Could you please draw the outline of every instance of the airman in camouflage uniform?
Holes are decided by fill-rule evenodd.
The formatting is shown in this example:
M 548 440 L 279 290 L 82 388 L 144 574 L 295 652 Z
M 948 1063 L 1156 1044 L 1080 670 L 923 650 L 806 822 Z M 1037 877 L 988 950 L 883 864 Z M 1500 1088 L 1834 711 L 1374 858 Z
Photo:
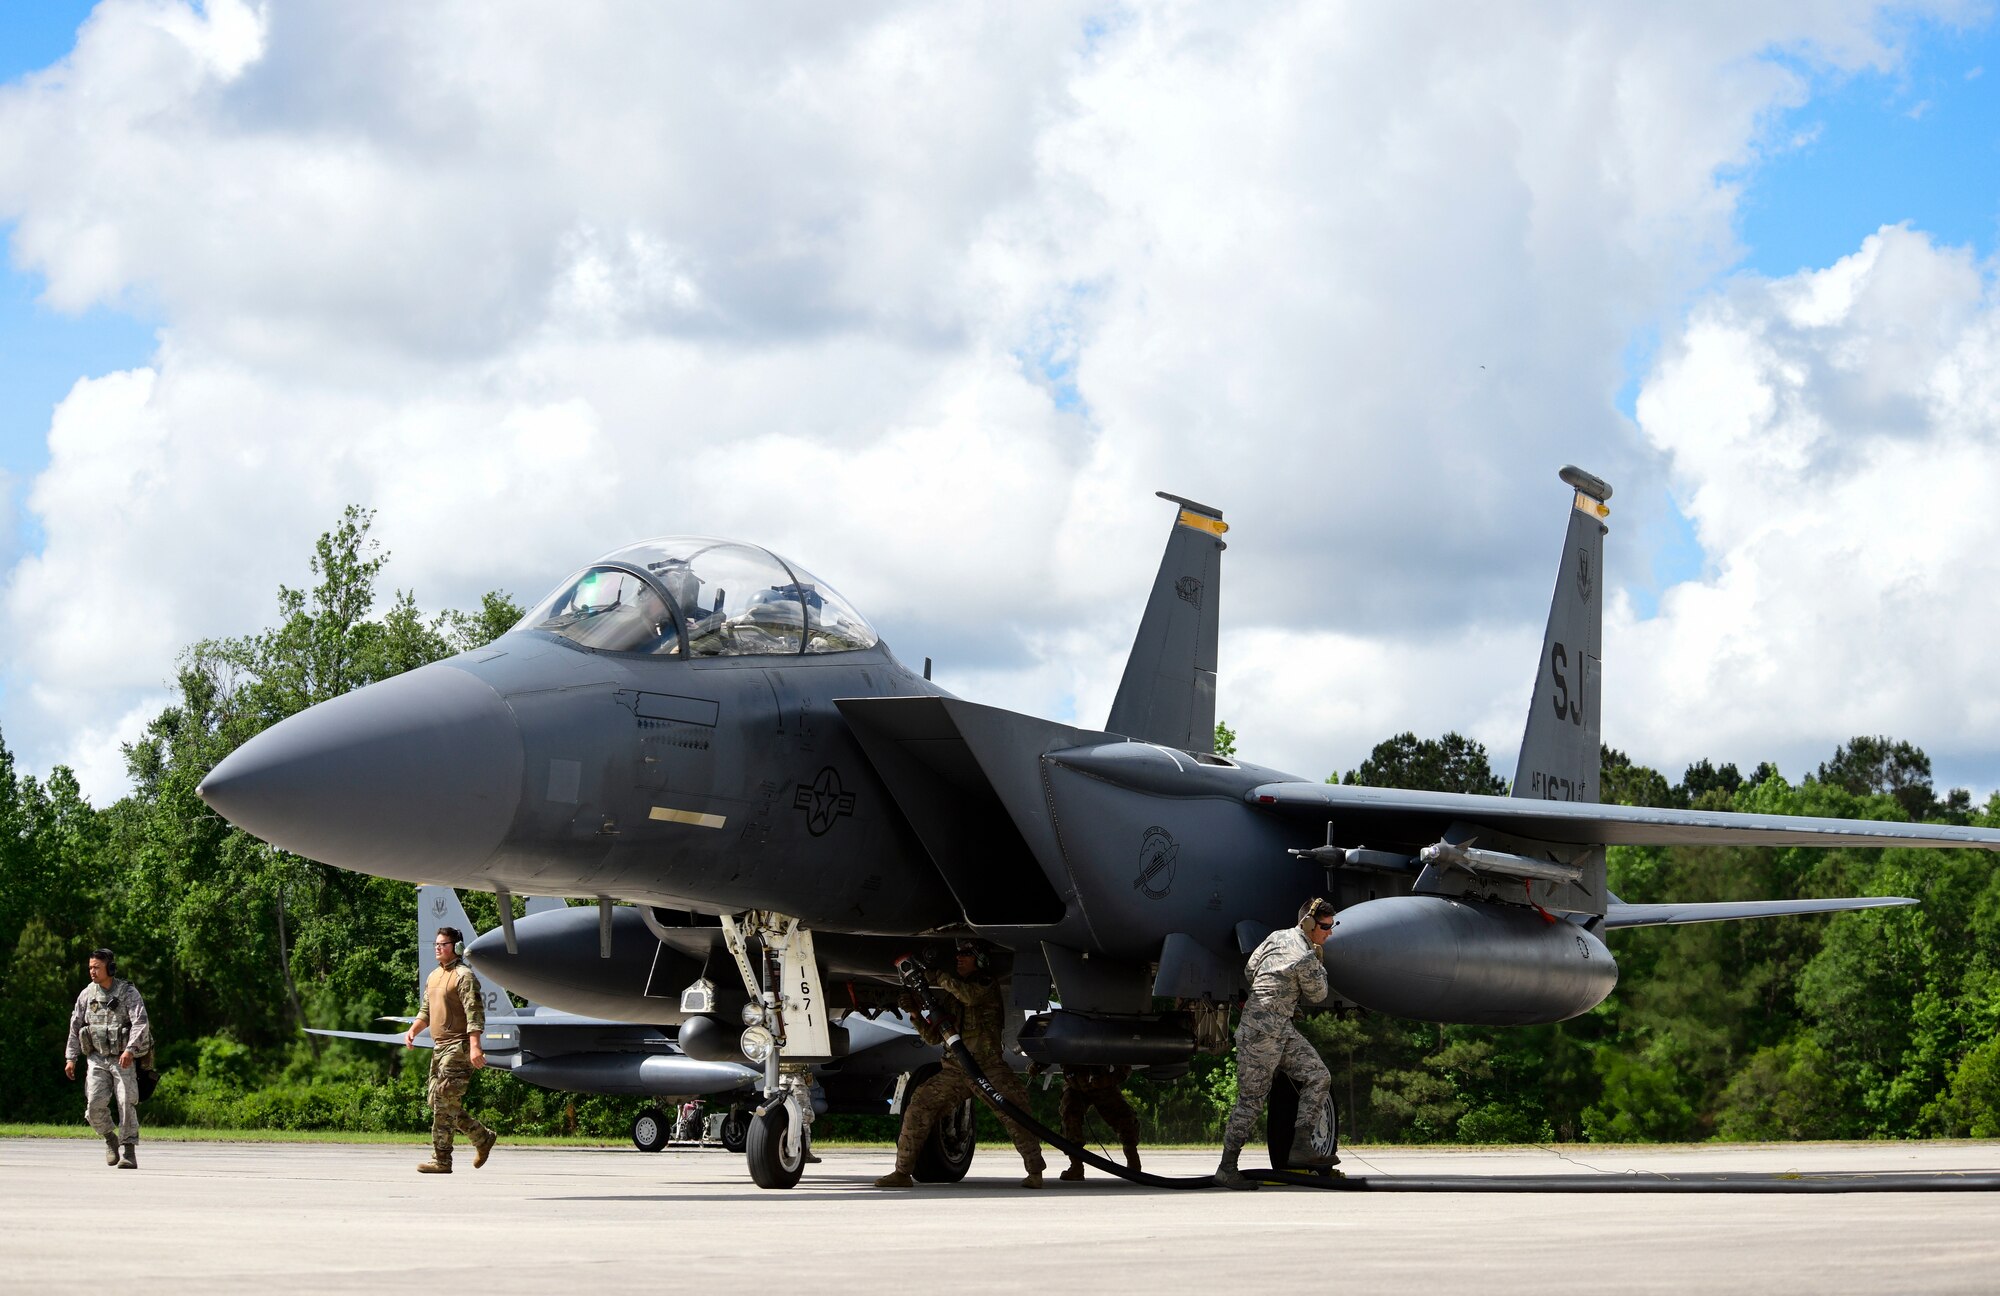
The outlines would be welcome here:
M 955 972 L 932 971 L 927 974 L 931 982 L 957 1000 L 960 1007 L 959 1035 L 981 1071 L 1003 1095 L 1026 1111 L 1030 1100 L 1018 1076 L 1006 1062 L 1002 1052 L 1005 1010 L 999 982 L 979 971 L 977 950 L 963 942 L 956 953 Z M 952 1053 L 946 1053 L 941 1070 L 922 1083 L 907 1100 L 897 1142 L 896 1169 L 876 1181 L 877 1188 L 911 1187 L 918 1153 L 937 1122 L 976 1094 L 973 1082 Z M 1021 1186 L 1040 1189 L 1045 1165 L 1038 1139 L 1004 1116 L 1002 1121 L 1028 1169 Z M 943 1043 L 943 1032 L 919 1016 L 919 1031 L 929 1043 Z
M 1312 1130 L 1330 1095 L 1331 1076 L 1321 1057 L 1291 1021 L 1300 1001 L 1315 1004 L 1326 997 L 1328 982 L 1322 960 L 1323 945 L 1333 926 L 1333 905 L 1317 897 L 1301 907 L 1297 926 L 1272 933 L 1255 949 L 1245 967 L 1252 987 L 1236 1035 L 1237 1099 L 1227 1119 L 1223 1154 L 1214 1180 L 1230 1188 L 1253 1189 L 1260 1186 L 1240 1173 L 1237 1160 L 1267 1099 L 1274 1073 L 1281 1067 L 1299 1088 L 1298 1118 L 1302 1125 L 1294 1137 L 1291 1165 L 1308 1167 L 1331 1163 L 1312 1151 Z
M 105 1141 L 107 1166 L 136 1169 L 137 1111 L 139 1096 L 138 1068 L 148 1060 L 153 1050 L 149 1019 L 141 994 L 130 983 L 112 976 L 116 960 L 110 949 L 96 949 L 89 958 L 90 983 L 79 993 L 70 1018 L 66 1048 L 65 1074 L 73 1080 L 77 1059 L 86 1061 L 87 1121 Z M 109 1110 L 115 1092 L 119 1117 L 114 1125 Z
M 415 1036 L 428 1026 L 433 1040 L 428 1096 L 433 1112 L 433 1159 L 418 1166 L 419 1173 L 452 1173 L 454 1132 L 469 1134 L 475 1147 L 474 1168 L 483 1166 L 498 1135 L 465 1112 L 461 1104 L 475 1070 L 486 1066 L 481 1037 L 484 1025 L 483 995 L 476 975 L 459 959 L 457 946 L 463 935 L 454 927 L 440 927 L 433 947 L 440 967 L 431 973 L 425 985 L 424 1001 L 405 1038 L 406 1047 L 414 1047 Z
M 1064 1064 L 1064 1087 L 1060 1107 L 1063 1134 L 1072 1142 L 1082 1142 L 1086 1114 L 1094 1107 L 1121 1141 L 1126 1162 L 1130 1170 L 1140 1170 L 1137 1117 L 1121 1090 L 1132 1069 L 1126 1066 L 1073 1066 Z M 1072 1155 L 1071 1165 L 1058 1176 L 1065 1181 L 1079 1181 L 1085 1177 L 1085 1167 L 1081 1160 Z

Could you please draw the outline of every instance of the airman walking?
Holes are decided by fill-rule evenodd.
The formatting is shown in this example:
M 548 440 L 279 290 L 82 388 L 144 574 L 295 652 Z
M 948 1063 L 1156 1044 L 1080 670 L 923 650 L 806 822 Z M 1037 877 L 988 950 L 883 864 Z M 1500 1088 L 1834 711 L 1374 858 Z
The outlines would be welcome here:
M 417 1167 L 420 1173 L 451 1174 L 455 1132 L 470 1135 L 475 1149 L 474 1169 L 484 1165 L 498 1135 L 463 1110 L 462 1101 L 475 1071 L 486 1066 L 481 1037 L 485 1022 L 483 996 L 478 978 L 460 957 L 459 943 L 464 938 L 458 928 L 446 926 L 438 929 L 433 947 L 439 966 L 427 978 L 423 1002 L 404 1039 L 406 1048 L 415 1046 L 415 1036 L 428 1026 L 433 1042 L 428 1091 L 429 1104 L 433 1111 L 433 1158 Z
M 106 1165 L 136 1170 L 136 1143 L 138 1136 L 139 1068 L 151 1055 L 153 1047 L 149 1018 L 141 995 L 132 984 L 115 976 L 115 956 L 109 948 L 98 948 L 88 957 L 90 983 L 79 994 L 70 1017 L 64 1073 L 73 1080 L 79 1056 L 86 1062 L 87 1121 L 106 1143 Z M 118 1112 L 115 1124 L 109 1110 L 115 1095 Z

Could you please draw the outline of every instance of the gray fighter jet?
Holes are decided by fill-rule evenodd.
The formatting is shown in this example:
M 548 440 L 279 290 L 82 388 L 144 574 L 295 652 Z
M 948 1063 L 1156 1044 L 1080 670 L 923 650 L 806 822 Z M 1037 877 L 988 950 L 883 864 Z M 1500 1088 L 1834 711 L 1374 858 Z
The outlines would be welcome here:
M 553 1010 L 531 1000 L 516 1008 L 507 987 L 490 975 L 481 978 L 486 1014 L 482 1040 L 488 1066 L 543 1089 L 594 1095 L 654 1098 L 660 1105 L 641 1110 L 630 1127 L 631 1140 L 640 1151 L 659 1152 L 676 1138 L 682 1100 L 721 1099 L 724 1105 L 718 1140 L 732 1152 L 744 1151 L 750 1106 L 763 1076 L 737 1053 L 692 1058 L 679 1045 L 676 1028 Z M 942 1050 L 923 1041 L 904 1014 L 886 1013 L 849 1023 L 849 1054 L 815 1068 L 815 1112 L 882 1114 L 897 1110 L 901 1095 L 937 1066 Z M 474 938 L 478 933 L 452 887 L 424 886 L 417 890 L 418 1002 L 430 969 L 432 936 L 438 926 L 452 926 Z M 943 1126 L 925 1153 L 941 1165 L 968 1163 L 976 1139 L 968 1121 Z M 561 933 L 566 906 L 560 899 L 537 895 L 526 900 L 527 917 L 543 932 Z M 404 1033 L 307 1028 L 310 1035 L 403 1046 Z M 428 1028 L 416 1036 L 417 1048 L 433 1046 Z M 408 1026 L 414 1019 L 406 1016 L 382 1018 Z
M 1212 754 L 1222 522 L 1220 511 L 1179 497 L 1166 551 L 1105 729 L 1083 729 L 957 699 L 900 663 L 853 607 L 806 569 L 756 546 L 685 536 L 642 542 L 586 565 L 494 644 L 323 703 L 256 737 L 215 767 L 200 792 L 222 815 L 271 843 L 335 866 L 391 877 L 596 898 L 599 908 L 538 915 L 483 938 L 467 954 L 478 968 L 544 1001 L 594 1015 L 679 1022 L 688 1052 L 727 1051 L 765 1069 L 746 1154 L 759 1184 L 789 1188 L 802 1173 L 812 1063 L 835 1060 L 846 1046 L 844 1019 L 894 1002 L 893 960 L 935 936 L 983 939 L 1011 975 L 1014 1004 L 1038 1011 L 1019 1032 L 1020 1049 L 1044 1063 L 1174 1065 L 1223 1043 L 1246 952 L 1317 892 L 1341 907 L 1326 955 L 1335 1004 L 1440 1022 L 1519 1024 L 1566 1020 L 1603 1000 L 1618 977 L 1604 934 L 1618 928 L 1913 903 L 1879 898 L 1684 905 L 1624 904 L 1605 888 L 1606 844 L 1909 845 L 2000 849 L 2000 832 L 1946 826 L 1665 810 L 1598 804 L 1602 556 L 1610 486 L 1566 468 L 1568 522 L 1513 795 L 1500 797 L 1329 785 Z

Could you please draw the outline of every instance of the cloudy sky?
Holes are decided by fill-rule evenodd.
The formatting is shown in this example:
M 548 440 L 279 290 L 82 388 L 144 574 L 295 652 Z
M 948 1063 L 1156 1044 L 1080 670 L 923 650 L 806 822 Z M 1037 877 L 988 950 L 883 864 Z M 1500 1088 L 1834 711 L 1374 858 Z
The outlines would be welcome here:
M 655 5 L 54 0 L 0 11 L 0 732 L 28 770 L 69 763 L 100 802 L 125 789 L 118 749 L 163 702 L 177 651 L 199 637 L 256 631 L 346 503 L 374 507 L 393 585 L 438 609 L 498 587 L 531 601 L 586 558 L 644 536 L 689 531 L 754 539 L 816 570 L 960 695 L 1092 725 L 1103 719 L 1172 515 L 1155 489 L 1220 505 L 1229 520 L 1220 705 L 1246 757 L 1312 777 L 1353 765 L 1391 732 L 1469 732 L 1511 773 L 1568 501 L 1555 470 L 1573 461 L 1612 481 L 1604 737 L 1671 775 L 1702 755 L 1804 774 L 1852 734 L 1884 732 L 1925 746 L 1945 783 L 2000 788 L 2000 296 L 2000 35 L 1986 6 L 1800 3 Z

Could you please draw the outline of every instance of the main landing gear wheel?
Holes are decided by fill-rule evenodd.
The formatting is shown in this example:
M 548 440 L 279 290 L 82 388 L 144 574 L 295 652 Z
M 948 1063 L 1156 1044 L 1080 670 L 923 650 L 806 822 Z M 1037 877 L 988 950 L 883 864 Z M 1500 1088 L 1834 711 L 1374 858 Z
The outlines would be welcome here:
M 977 1101 L 968 1097 L 937 1122 L 918 1151 L 912 1173 L 914 1180 L 927 1183 L 953 1183 L 962 1180 L 968 1171 L 976 1149 L 976 1125 Z
M 725 1151 L 739 1155 L 746 1150 L 750 1113 L 748 1109 L 740 1106 L 729 1108 L 720 1128 L 720 1138 Z
M 805 1164 L 803 1142 L 797 1152 L 787 1157 L 785 1139 L 790 1119 L 789 1107 L 781 1101 L 762 1115 L 750 1115 L 745 1146 L 746 1159 L 752 1179 L 759 1187 L 769 1189 L 788 1189 L 800 1182 Z
M 658 1153 L 668 1145 L 670 1126 L 664 1113 L 656 1107 L 649 1107 L 641 1112 L 632 1122 L 631 1135 L 634 1144 L 641 1152 Z
M 1298 1120 L 1299 1092 L 1291 1077 L 1279 1070 L 1273 1077 L 1269 1095 L 1267 1119 L 1267 1148 L 1273 1170 L 1288 1169 Z M 1337 1113 L 1330 1096 L 1316 1130 L 1315 1144 L 1322 1150 L 1331 1151 L 1337 1147 Z M 1336 1172 L 1333 1166 L 1314 1167 L 1311 1172 L 1331 1179 Z

